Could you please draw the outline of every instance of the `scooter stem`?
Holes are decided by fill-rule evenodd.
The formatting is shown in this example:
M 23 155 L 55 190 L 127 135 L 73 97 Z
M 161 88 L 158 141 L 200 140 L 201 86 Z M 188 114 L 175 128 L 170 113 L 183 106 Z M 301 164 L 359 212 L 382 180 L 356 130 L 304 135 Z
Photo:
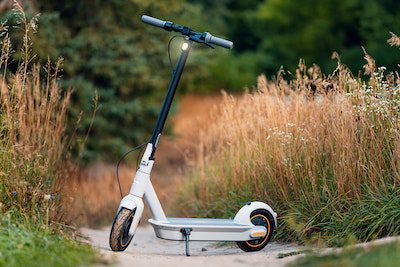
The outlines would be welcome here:
M 171 105 L 178 85 L 189 53 L 192 43 L 193 42 L 189 40 L 185 40 L 187 47 L 186 45 L 182 47 L 182 51 L 179 59 L 172 75 L 172 77 L 162 109 L 158 118 L 157 124 L 155 129 L 150 140 L 153 146 L 153 149 L 149 159 L 154 161 L 154 155 L 158 145 L 159 139 L 164 127 Z

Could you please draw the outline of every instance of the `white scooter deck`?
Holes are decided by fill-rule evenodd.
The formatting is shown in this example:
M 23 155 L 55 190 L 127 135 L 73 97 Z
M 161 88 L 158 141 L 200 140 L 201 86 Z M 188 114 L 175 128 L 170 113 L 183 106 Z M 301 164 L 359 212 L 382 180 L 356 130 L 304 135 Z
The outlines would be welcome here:
M 237 224 L 234 220 L 224 219 L 191 218 L 190 218 L 167 218 L 167 221 L 158 221 L 150 218 L 149 222 L 154 228 L 156 236 L 163 239 L 174 240 L 185 240 L 185 237 L 182 233 L 182 229 L 188 228 L 191 229 L 190 238 L 191 241 L 247 241 L 253 239 L 257 239 L 257 237 L 253 237 L 252 233 L 259 232 L 267 232 L 264 226 L 260 226 Z

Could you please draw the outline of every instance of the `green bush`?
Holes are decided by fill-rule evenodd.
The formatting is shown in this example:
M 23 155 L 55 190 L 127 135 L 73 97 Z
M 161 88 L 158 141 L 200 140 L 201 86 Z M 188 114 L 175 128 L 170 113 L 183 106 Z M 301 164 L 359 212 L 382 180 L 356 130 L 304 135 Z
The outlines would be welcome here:
M 357 241 L 366 241 L 387 236 L 400 234 L 400 174 L 400 156 L 399 152 L 400 136 L 400 98 L 399 77 L 397 73 L 387 72 L 384 67 L 376 68 L 375 61 L 366 53 L 367 63 L 364 69 L 369 78 L 365 80 L 357 78 L 339 61 L 336 71 L 329 75 L 324 75 L 318 66 L 307 68 L 301 60 L 296 73 L 296 79 L 287 81 L 280 72 L 276 80 L 268 82 L 264 75 L 259 77 L 257 90 L 237 97 L 226 96 L 221 105 L 221 111 L 200 135 L 197 145 L 196 165 L 180 193 L 175 207 L 177 212 L 190 216 L 197 215 L 209 217 L 232 217 L 238 209 L 250 200 L 260 200 L 271 205 L 279 215 L 277 238 L 282 240 L 321 241 L 331 245 L 341 245 Z M 400 43 L 395 35 L 390 43 Z
M 0 266 L 13 266 L 17 267 L 22 266 L 52 266 L 56 267 L 77 266 L 91 266 L 97 262 L 97 257 L 93 250 L 89 245 L 80 243 L 72 239 L 66 235 L 53 234 L 46 229 L 12 223 L 11 217 L 4 213 L 0 219 Z
M 288 0 L 232 0 L 126 1 L 122 0 L 102 1 L 25 1 L 31 13 L 41 12 L 40 25 L 32 49 L 39 55 L 38 59 L 43 64 L 48 56 L 54 61 L 60 56 L 66 59 L 62 73 L 63 87 L 76 89 L 72 97 L 73 107 L 70 111 L 69 133 L 75 129 L 74 122 L 82 111 L 85 115 L 76 133 L 83 141 L 91 124 L 93 133 L 89 138 L 83 153 L 83 162 L 87 163 L 99 160 L 115 160 L 131 146 L 145 141 L 154 126 L 169 79 L 171 71 L 166 51 L 168 39 L 173 35 L 141 23 L 139 17 L 146 14 L 188 25 L 199 31 L 207 31 L 232 40 L 236 46 L 230 53 L 219 47 L 214 51 L 207 48 L 197 49 L 191 54 L 179 92 L 208 92 L 223 89 L 230 91 L 241 91 L 245 86 L 250 88 L 256 84 L 255 77 L 260 73 L 274 75 L 282 66 L 293 73 L 299 58 L 304 58 L 308 64 L 318 63 L 324 72 L 331 72 L 336 66 L 329 58 L 333 51 L 339 52 L 343 60 L 355 74 L 362 66 L 362 45 L 382 64 L 393 70 L 397 68 L 397 59 L 400 55 L 400 50 L 380 45 L 388 38 L 390 32 L 400 28 L 399 2 L 395 0 L 363 0 L 321 1 L 307 0 L 300 3 Z M 92 125 L 90 117 L 93 108 L 90 104 L 96 90 L 100 97 L 97 117 Z M 8 20 L 8 25 L 14 25 L 13 12 L 3 12 L 0 16 L 1 21 Z M 177 60 L 178 42 L 172 48 L 173 60 Z M 18 60 L 11 64 L 15 70 Z M 18 36 L 12 35 L 16 41 Z
M 392 242 L 392 243 L 381 245 L 369 246 L 367 249 L 363 248 L 348 248 L 341 252 L 332 253 L 321 255 L 313 254 L 302 257 L 289 265 L 289 266 L 304 267 L 322 266 L 327 267 L 335 266 L 350 267 L 356 267 L 360 266 L 367 267 L 373 267 L 377 266 L 382 267 L 395 267 L 400 265 L 400 242 Z
M 0 266 L 67 266 L 88 265 L 94 262 L 97 255 L 89 245 L 83 245 L 72 239 L 73 233 L 65 224 L 63 217 L 65 210 L 61 205 L 63 194 L 61 185 L 70 176 L 69 146 L 73 139 L 66 137 L 66 123 L 71 94 L 70 90 L 62 92 L 58 82 L 58 77 L 61 61 L 53 65 L 48 61 L 44 71 L 41 66 L 31 62 L 34 57 L 31 50 L 31 36 L 37 28 L 37 18 L 27 19 L 21 6 L 15 3 L 16 28 L 22 33 L 21 39 L 10 39 L 10 29 L 4 24 L 0 24 L 0 44 L 1 48 L 0 69 L 3 73 L 0 84 L 0 196 Z M 12 51 L 12 43 L 17 40 L 21 43 L 20 50 Z M 19 59 L 18 64 L 13 66 L 12 55 Z M 47 75 L 42 77 L 43 72 Z

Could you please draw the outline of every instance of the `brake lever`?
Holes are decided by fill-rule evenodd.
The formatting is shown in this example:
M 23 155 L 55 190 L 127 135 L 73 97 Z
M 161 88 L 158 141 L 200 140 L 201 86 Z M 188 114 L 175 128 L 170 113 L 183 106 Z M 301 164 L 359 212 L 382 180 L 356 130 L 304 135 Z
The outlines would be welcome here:
M 189 36 L 189 40 L 199 43 L 204 44 L 213 49 L 215 49 L 215 47 L 213 46 L 201 39 L 202 35 L 195 35 L 190 37 Z
M 213 49 L 215 49 L 215 47 L 205 42 L 202 43 Z

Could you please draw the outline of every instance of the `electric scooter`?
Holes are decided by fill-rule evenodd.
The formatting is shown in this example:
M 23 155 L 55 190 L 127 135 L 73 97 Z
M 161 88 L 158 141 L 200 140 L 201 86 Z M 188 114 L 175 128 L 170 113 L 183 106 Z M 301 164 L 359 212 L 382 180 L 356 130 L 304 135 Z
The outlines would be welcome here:
M 151 212 L 152 217 L 148 222 L 153 226 L 156 236 L 163 239 L 182 241 L 186 241 L 186 255 L 189 256 L 189 241 L 236 241 L 240 249 L 247 252 L 258 251 L 264 248 L 270 240 L 277 226 L 277 215 L 270 206 L 262 202 L 248 202 L 238 211 L 233 220 L 227 219 L 187 218 L 174 218 L 166 217 L 160 202 L 150 180 L 150 176 L 155 159 L 155 153 L 179 82 L 188 56 L 193 43 L 203 44 L 212 47 L 216 45 L 229 49 L 233 48 L 233 42 L 216 37 L 207 32 L 197 32 L 185 26 L 176 25 L 172 22 L 160 20 L 149 16 L 143 15 L 141 19 L 143 22 L 166 30 L 181 33 L 185 40 L 181 49 L 181 54 L 174 70 L 164 103 L 152 136 L 146 147 L 129 193 L 121 201 L 114 221 L 111 230 L 109 243 L 112 251 L 124 251 L 130 243 L 136 231 L 144 209 L 143 197 Z

